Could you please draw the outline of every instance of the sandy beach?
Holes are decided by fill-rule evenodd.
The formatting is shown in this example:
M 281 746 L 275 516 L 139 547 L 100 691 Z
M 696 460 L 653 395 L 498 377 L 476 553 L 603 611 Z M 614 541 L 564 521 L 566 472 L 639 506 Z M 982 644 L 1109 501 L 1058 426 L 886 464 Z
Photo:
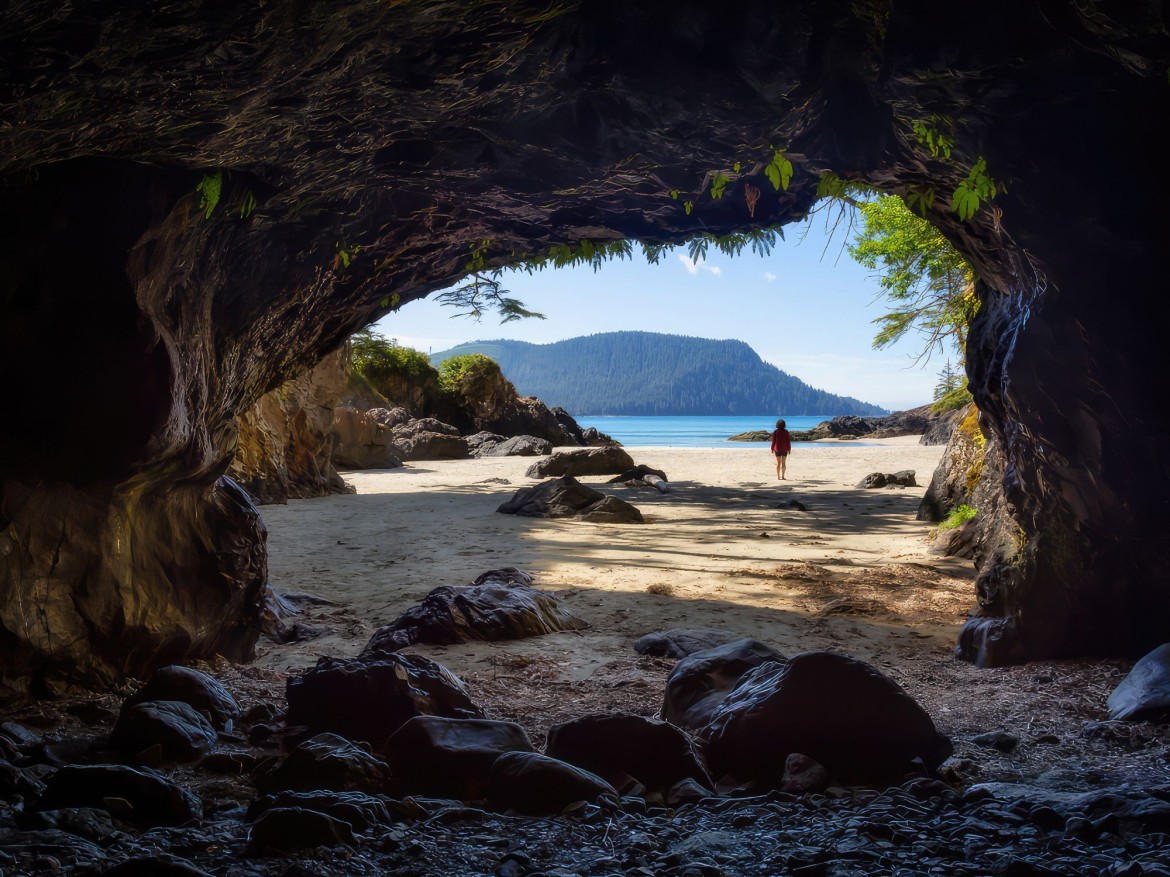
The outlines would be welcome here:
M 663 469 L 670 478 L 670 492 L 606 484 L 601 475 L 580 480 L 638 505 L 647 519 L 645 524 L 603 525 L 570 520 L 539 520 L 499 514 L 494 510 L 518 488 L 537 483 L 523 474 L 534 459 L 515 457 L 417 463 L 402 469 L 345 473 L 358 493 L 262 507 L 269 534 L 271 580 L 278 590 L 316 594 L 338 605 L 309 607 L 301 621 L 323 632 L 308 642 L 262 646 L 260 666 L 281 670 L 310 666 L 319 655 L 354 656 L 372 633 L 440 584 L 466 584 L 488 569 L 511 566 L 534 573 L 539 587 L 556 593 L 591 626 L 585 631 L 503 643 L 416 647 L 505 703 L 529 683 L 543 691 L 568 687 L 578 695 L 499 707 L 540 733 L 562 713 L 639 705 L 656 708 L 666 663 L 636 655 L 631 644 L 644 633 L 676 627 L 717 627 L 761 639 L 788 653 L 831 647 L 891 667 L 910 654 L 946 661 L 973 597 L 972 564 L 930 554 L 925 540 L 931 527 L 914 516 L 942 450 L 908 438 L 798 445 L 790 460 L 787 481 L 776 480 L 772 456 L 764 449 L 633 448 L 634 461 Z M 854 485 L 869 472 L 915 469 L 920 487 L 861 490 Z M 791 499 L 807 510 L 786 507 Z

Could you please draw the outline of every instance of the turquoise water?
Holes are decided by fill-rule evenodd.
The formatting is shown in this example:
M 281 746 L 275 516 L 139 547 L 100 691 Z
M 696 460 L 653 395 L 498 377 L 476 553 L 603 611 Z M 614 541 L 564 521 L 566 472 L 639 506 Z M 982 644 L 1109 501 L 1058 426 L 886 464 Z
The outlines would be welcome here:
M 749 448 L 766 447 L 766 443 L 727 442 L 729 436 L 751 430 L 773 431 L 777 417 L 761 416 L 597 416 L 575 418 L 582 428 L 594 427 L 629 447 L 648 446 L 715 448 Z M 790 431 L 809 429 L 832 417 L 822 415 L 818 416 L 783 416 Z

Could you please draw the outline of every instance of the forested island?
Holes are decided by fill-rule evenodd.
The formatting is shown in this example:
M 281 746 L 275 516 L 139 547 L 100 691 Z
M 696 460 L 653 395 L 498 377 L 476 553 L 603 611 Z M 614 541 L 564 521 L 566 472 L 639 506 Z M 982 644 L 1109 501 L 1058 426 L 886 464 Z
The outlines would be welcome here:
M 747 343 L 735 340 L 716 340 L 647 332 L 624 331 L 583 336 L 548 344 L 503 340 L 471 342 L 431 355 L 433 365 L 460 354 L 481 353 L 496 361 L 521 394 L 538 397 L 551 406 L 562 407 L 576 415 L 661 415 L 684 416 L 785 414 L 819 415 L 878 415 L 888 413 L 878 406 L 819 390 L 763 361 Z

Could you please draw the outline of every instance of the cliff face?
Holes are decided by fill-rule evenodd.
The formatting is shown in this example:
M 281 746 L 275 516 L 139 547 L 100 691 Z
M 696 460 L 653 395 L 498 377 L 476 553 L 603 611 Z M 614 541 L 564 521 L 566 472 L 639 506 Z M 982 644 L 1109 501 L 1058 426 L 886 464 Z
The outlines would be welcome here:
M 933 202 L 927 213 L 977 269 L 982 307 L 969 341 L 969 371 L 975 398 L 1005 454 L 1004 488 L 1027 539 L 1021 558 L 986 605 L 1027 656 L 1139 652 L 1162 641 L 1170 591 L 1159 585 L 1169 540 L 1158 514 L 1170 480 L 1161 446 L 1167 419 L 1150 375 L 1160 375 L 1161 325 L 1141 305 L 1161 286 L 1167 175 L 1132 170 L 1161 167 L 1168 150 L 1170 41 L 1161 4 L 1137 1 L 1115 14 L 1058 0 L 984 4 L 978 14 L 995 29 L 951 21 L 945 3 L 745 2 L 731 15 L 710 3 L 432 2 L 228 6 L 181 0 L 154 14 L 134 4 L 72 5 L 32 1 L 0 9 L 0 217 L 0 371 L 25 402 L 24 416 L 0 435 L 0 627 L 4 680 L 15 689 L 143 672 L 163 658 L 247 654 L 264 574 L 263 528 L 221 476 L 237 444 L 237 417 L 268 391 L 309 368 L 357 328 L 458 278 L 473 259 L 491 267 L 559 245 L 633 238 L 660 243 L 795 220 L 807 214 L 828 171 Z M 967 221 L 949 210 L 950 195 L 966 181 L 978 187 L 979 158 L 1008 191 Z M 765 174 L 775 146 L 795 165 L 789 188 L 777 191 Z M 915 122 L 953 133 L 951 156 L 933 155 Z

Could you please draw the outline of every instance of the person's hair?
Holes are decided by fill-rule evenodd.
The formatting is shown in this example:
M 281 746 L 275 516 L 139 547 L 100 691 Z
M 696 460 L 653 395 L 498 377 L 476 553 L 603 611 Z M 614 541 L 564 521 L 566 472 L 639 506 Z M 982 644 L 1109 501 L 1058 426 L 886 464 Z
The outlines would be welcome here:
M 776 426 L 779 430 L 785 428 L 785 419 L 778 419 L 776 422 Z

